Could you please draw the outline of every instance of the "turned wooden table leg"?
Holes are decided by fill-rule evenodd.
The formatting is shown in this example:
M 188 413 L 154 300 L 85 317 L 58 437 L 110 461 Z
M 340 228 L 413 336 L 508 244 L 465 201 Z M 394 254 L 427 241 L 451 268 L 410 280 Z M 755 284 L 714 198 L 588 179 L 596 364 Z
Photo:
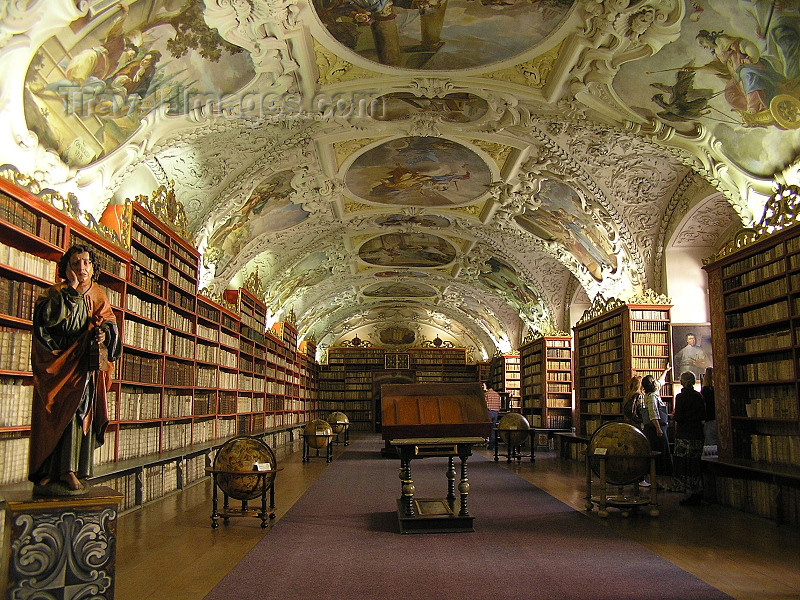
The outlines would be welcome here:
M 459 516 L 469 516 L 469 512 L 467 506 L 467 498 L 469 491 L 469 483 L 467 475 L 467 456 L 460 456 L 461 462 L 461 479 L 458 487 L 460 495 L 460 504 L 461 504 Z
M 448 487 L 447 499 L 451 506 L 455 503 L 455 481 L 456 475 L 454 463 L 454 457 L 450 456 L 448 460 L 448 467 L 447 471 Z
M 410 517 L 416 516 L 413 499 L 415 489 L 411 473 L 411 461 L 407 458 L 401 458 L 400 478 L 402 483 L 401 488 L 401 503 L 403 507 L 405 516 Z
M 213 476 L 212 508 L 211 521 L 212 521 L 211 528 L 219 528 L 218 520 L 220 515 L 218 511 L 218 498 L 217 481 L 217 477 L 216 472 Z

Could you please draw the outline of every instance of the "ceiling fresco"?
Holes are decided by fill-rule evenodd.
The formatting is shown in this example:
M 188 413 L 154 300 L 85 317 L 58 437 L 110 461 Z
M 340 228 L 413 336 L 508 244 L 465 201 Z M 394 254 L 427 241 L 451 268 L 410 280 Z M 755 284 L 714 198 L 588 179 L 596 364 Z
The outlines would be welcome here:
M 83 37 L 77 37 L 70 31 L 51 37 L 36 52 L 26 73 L 24 92 L 26 124 L 49 149 L 55 150 L 69 166 L 85 166 L 113 151 L 131 137 L 148 114 L 163 107 L 171 114 L 186 113 L 195 100 L 209 95 L 219 97 L 237 91 L 256 75 L 250 55 L 217 35 L 203 22 L 202 3 L 187 2 L 175 10 L 163 10 L 155 0 L 127 4 L 119 4 L 99 23 L 88 20 L 81 21 Z
M 365 58 L 384 65 L 409 69 L 436 70 L 462 69 L 479 67 L 504 60 L 529 49 L 556 28 L 572 4 L 572 0 L 541 0 L 534 2 L 505 0 L 314 0 L 314 9 L 326 29 L 338 42 Z
M 491 174 L 487 165 L 476 153 L 453 141 L 434 137 L 405 137 L 383 143 L 359 156 L 348 169 L 345 181 L 350 191 L 363 200 L 383 204 L 402 206 L 451 206 L 473 201 L 486 193 L 491 179 Z
M 295 317 L 301 339 L 315 339 L 322 350 L 355 337 L 396 349 L 434 339 L 468 348 L 475 359 L 516 349 L 529 334 L 568 331 L 585 305 L 599 296 L 629 299 L 647 291 L 667 292 L 665 248 L 693 256 L 722 246 L 733 231 L 758 219 L 775 183 L 800 183 L 800 0 L 638 0 L 632 3 L 590 0 L 242 0 L 33 0 L 2 4 L 0 18 L 0 165 L 9 163 L 44 188 L 75 195 L 85 213 L 100 221 L 136 195 L 151 195 L 159 185 L 172 190 L 186 214 L 188 236 L 203 254 L 202 284 L 211 296 L 256 279 L 272 319 Z
M 393 233 L 379 236 L 366 242 L 359 248 L 358 255 L 361 260 L 372 265 L 387 267 L 437 267 L 445 265 L 453 261 L 456 256 L 456 250 L 451 243 L 441 237 L 425 233 Z

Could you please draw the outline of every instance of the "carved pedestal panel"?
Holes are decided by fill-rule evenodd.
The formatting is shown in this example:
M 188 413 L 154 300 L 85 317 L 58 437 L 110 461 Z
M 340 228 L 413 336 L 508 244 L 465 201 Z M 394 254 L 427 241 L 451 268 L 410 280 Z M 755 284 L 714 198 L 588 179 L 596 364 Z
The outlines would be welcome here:
M 5 514 L 3 550 L 2 578 L 5 599 L 13 600 L 31 598 L 56 598 L 65 600 L 79 598 L 111 599 L 114 595 L 114 581 L 116 546 L 116 524 L 122 495 L 109 487 L 95 486 L 84 496 L 51 498 L 33 497 L 30 492 L 8 492 L 3 495 Z

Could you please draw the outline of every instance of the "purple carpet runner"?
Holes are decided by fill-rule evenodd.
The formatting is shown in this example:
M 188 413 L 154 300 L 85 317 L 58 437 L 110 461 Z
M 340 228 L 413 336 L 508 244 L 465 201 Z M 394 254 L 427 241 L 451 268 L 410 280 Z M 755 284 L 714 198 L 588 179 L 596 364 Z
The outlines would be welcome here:
M 381 599 L 423 600 L 438 599 L 478 600 L 533 599 L 716 599 L 728 596 L 614 531 L 612 523 L 603 524 L 569 507 L 496 463 L 475 455 L 468 462 L 470 512 L 475 516 L 475 533 L 400 534 L 395 503 L 400 494 L 399 460 L 380 458 L 381 441 L 376 436 L 355 441 L 325 471 L 254 549 L 206 596 L 206 600 Z M 446 493 L 446 458 L 429 458 L 412 462 L 417 497 L 443 497 Z M 650 517 L 641 515 L 643 528 Z

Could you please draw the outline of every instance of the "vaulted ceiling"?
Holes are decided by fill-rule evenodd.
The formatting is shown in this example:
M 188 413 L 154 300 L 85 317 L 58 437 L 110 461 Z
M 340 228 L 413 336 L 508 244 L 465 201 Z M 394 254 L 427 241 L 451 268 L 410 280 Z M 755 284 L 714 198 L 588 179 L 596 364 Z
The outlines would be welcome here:
M 691 0 L 188 0 L 29 0 L 0 6 L 0 160 L 60 191 L 76 193 L 82 208 L 100 219 L 107 207 L 169 185 L 186 213 L 189 235 L 203 254 L 202 285 L 213 295 L 257 278 L 275 320 L 294 314 L 301 335 L 328 347 L 353 337 L 396 348 L 438 338 L 476 350 L 475 359 L 517 347 L 526 334 L 569 329 L 569 305 L 602 296 L 626 299 L 665 288 L 664 248 L 717 248 L 731 229 L 757 220 L 775 181 L 795 183 L 799 117 L 798 2 Z

